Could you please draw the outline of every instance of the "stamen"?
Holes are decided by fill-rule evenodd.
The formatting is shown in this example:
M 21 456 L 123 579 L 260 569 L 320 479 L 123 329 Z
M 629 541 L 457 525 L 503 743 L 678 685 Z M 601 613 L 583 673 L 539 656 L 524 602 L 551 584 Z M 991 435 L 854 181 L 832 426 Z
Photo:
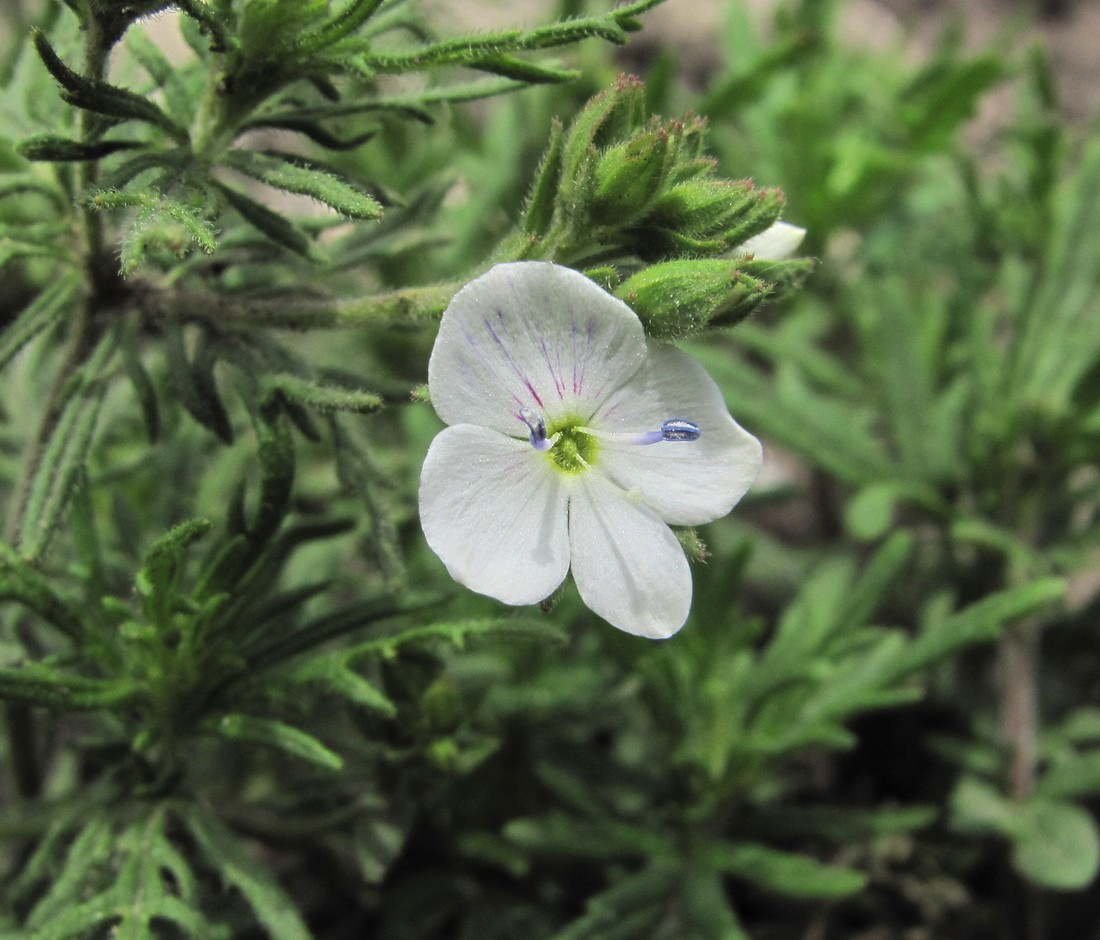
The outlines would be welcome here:
M 673 442 L 691 442 L 699 439 L 702 433 L 700 427 L 692 422 L 679 418 L 666 420 L 659 430 L 644 432 L 612 432 L 577 426 L 575 430 L 604 441 L 618 441 L 638 445 L 649 445 L 664 441 Z
M 538 451 L 547 451 L 552 445 L 552 441 L 547 440 L 547 432 L 544 419 L 530 408 L 524 406 L 519 409 L 519 416 L 529 428 L 531 445 Z
M 664 422 L 661 429 L 661 440 L 674 442 L 693 441 L 698 440 L 702 434 L 699 426 L 687 420 L 676 418 Z

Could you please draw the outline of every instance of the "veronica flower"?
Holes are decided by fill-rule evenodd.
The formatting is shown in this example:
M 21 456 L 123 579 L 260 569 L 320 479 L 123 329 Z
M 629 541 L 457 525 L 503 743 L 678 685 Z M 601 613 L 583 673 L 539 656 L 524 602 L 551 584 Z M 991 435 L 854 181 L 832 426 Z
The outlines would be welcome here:
M 574 270 L 543 262 L 518 262 L 498 265 L 460 289 L 444 313 L 429 365 L 430 400 L 446 426 L 431 443 L 420 479 L 420 517 L 427 542 L 456 580 L 473 590 L 512 605 L 534 604 L 552 594 L 571 570 L 583 603 L 614 626 L 640 636 L 664 639 L 685 623 L 693 590 L 688 561 L 670 525 L 695 526 L 726 515 L 753 483 L 762 461 L 761 444 L 730 417 L 717 385 L 692 358 L 672 346 L 646 343 L 641 322 L 629 307 Z

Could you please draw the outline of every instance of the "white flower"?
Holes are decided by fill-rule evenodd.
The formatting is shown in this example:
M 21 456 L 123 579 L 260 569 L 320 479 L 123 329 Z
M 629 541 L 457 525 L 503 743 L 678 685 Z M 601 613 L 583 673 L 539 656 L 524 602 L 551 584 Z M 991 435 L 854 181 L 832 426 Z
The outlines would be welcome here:
M 641 322 L 628 307 L 576 271 L 541 261 L 500 264 L 460 289 L 444 313 L 429 365 L 429 388 L 434 409 L 448 426 L 431 443 L 420 479 L 420 514 L 426 540 L 456 580 L 473 590 L 512 605 L 533 604 L 547 597 L 562 583 L 570 567 L 584 604 L 617 628 L 642 636 L 662 639 L 676 632 L 687 618 L 693 588 L 687 559 L 670 525 L 695 526 L 725 516 L 751 486 L 762 462 L 761 445 L 731 419 L 717 386 L 697 363 L 675 347 L 646 343 Z
M 776 221 L 770 227 L 739 245 L 734 253 L 738 255 L 753 255 L 756 260 L 767 261 L 781 260 L 790 256 L 798 247 L 805 237 L 806 229 L 781 221 Z

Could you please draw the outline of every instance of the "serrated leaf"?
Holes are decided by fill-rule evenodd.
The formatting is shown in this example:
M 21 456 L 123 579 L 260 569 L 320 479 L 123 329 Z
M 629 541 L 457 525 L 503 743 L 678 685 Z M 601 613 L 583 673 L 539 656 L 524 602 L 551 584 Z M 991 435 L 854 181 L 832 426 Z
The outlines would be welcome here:
M 197 805 L 187 805 L 178 811 L 205 856 L 226 882 L 240 891 L 270 935 L 270 940 L 312 940 L 311 935 L 294 904 L 278 884 L 269 870 L 249 853 L 228 828 L 212 813 Z
M 204 725 L 204 729 L 207 733 L 230 740 L 271 747 L 328 769 L 339 770 L 343 765 L 343 759 L 313 736 L 300 729 L 276 720 L 240 714 L 228 714 Z
M 382 213 L 382 206 L 374 198 L 352 186 L 332 171 L 294 160 L 284 155 L 243 150 L 232 150 L 226 156 L 227 165 L 274 188 L 313 198 L 350 217 L 365 220 L 377 219 Z

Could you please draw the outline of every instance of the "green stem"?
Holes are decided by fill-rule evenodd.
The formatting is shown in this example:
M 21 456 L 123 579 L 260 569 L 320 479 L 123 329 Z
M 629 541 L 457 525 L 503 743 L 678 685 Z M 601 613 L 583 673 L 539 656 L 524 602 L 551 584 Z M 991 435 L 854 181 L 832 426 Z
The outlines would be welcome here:
M 80 200 L 79 214 L 83 243 L 85 275 L 92 294 L 98 293 L 103 281 L 103 272 L 110 269 L 105 266 L 103 220 L 102 214 Z M 101 81 L 105 78 L 110 49 L 97 19 L 93 15 L 83 25 L 85 44 L 84 75 L 92 80 Z M 90 143 L 100 131 L 101 116 L 81 108 L 78 113 L 79 140 Z M 99 166 L 97 160 L 88 160 L 79 164 L 77 174 L 78 194 L 88 193 L 94 186 L 98 177 Z
M 262 327 L 303 331 L 317 329 L 354 329 L 366 327 L 417 327 L 435 323 L 460 284 L 452 283 L 424 287 L 403 289 L 380 295 L 345 299 L 282 299 L 237 297 L 201 292 L 179 291 L 146 291 L 135 295 L 133 301 L 141 313 L 149 319 L 173 322 L 208 322 L 225 329 Z

